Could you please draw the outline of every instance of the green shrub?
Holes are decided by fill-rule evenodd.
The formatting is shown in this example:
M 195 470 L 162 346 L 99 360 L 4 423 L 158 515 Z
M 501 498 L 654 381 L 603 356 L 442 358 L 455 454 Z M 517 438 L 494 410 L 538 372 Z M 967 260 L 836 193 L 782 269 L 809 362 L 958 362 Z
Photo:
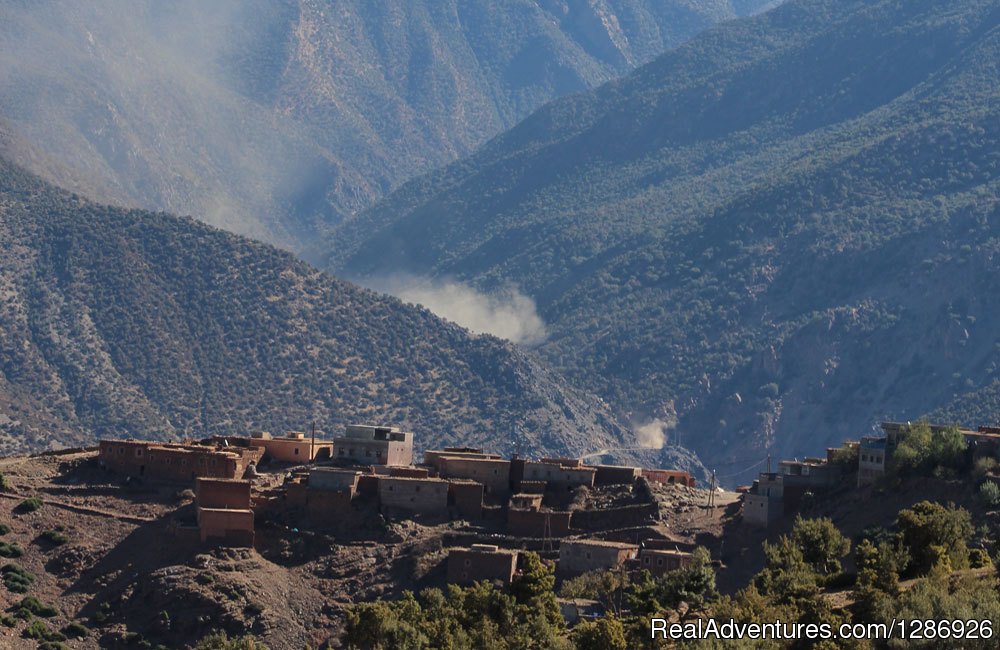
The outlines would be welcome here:
M 89 631 L 87 627 L 78 622 L 74 621 L 64 627 L 61 631 L 67 638 L 74 639 L 84 638 L 89 635 Z
M 1000 487 L 994 481 L 986 481 L 979 487 L 979 495 L 982 500 L 987 506 L 994 507 L 1000 505 Z
M 10 628 L 15 627 L 17 623 L 17 619 L 13 616 L 9 614 L 4 613 L 0 613 L 0 624 L 6 627 Z
M 23 637 L 51 643 L 56 642 L 64 641 L 65 637 L 61 633 L 51 630 L 43 621 L 35 620 L 28 625 L 22 633 Z
M 20 513 L 30 513 L 38 510 L 44 505 L 41 499 L 37 497 L 30 497 L 25 499 L 16 507 L 16 511 Z
M 37 616 L 44 618 L 50 618 L 58 614 L 58 610 L 54 607 L 43 603 L 33 596 L 26 596 L 16 605 L 26 610 Z
M 111 617 L 112 611 L 110 603 L 104 601 L 99 607 L 97 612 L 93 615 L 92 620 L 98 625 L 102 625 L 108 622 Z
M 0 523 L 0 536 L 6 535 L 7 534 L 11 531 L 11 527 L 9 525 L 2 523 Z
M 34 576 L 16 564 L 10 563 L 3 566 L 0 570 L 4 584 L 9 591 L 15 593 L 26 593 L 28 589 L 34 581 Z
M 0 556 L 7 558 L 17 558 L 23 556 L 23 551 L 16 543 L 0 542 Z
M 971 549 L 969 560 L 971 568 L 983 568 L 993 566 L 993 563 L 987 551 L 981 548 Z
M 37 649 L 40 650 L 69 650 L 69 648 L 66 644 L 56 641 L 43 641 L 38 644 Z
M 11 490 L 11 486 L 8 481 L 4 474 L 0 473 L 0 491 L 7 492 Z
M 39 539 L 50 544 L 57 546 L 64 544 L 68 541 L 67 535 L 57 530 L 47 530 L 39 535 Z

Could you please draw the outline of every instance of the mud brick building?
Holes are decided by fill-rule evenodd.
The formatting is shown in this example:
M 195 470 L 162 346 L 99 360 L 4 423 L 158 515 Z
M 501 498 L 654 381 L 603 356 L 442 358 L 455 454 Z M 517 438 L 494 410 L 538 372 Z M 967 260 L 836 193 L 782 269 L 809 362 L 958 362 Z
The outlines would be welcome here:
M 361 472 L 354 470 L 341 469 L 329 467 L 316 467 L 309 470 L 307 484 L 310 489 L 330 491 L 346 492 L 353 496 L 356 492 Z
M 619 485 L 629 485 L 634 483 L 638 479 L 641 474 L 641 469 L 636 467 L 605 465 L 594 465 L 596 471 L 594 482 L 594 486 Z
M 440 460 L 445 457 L 486 460 L 500 460 L 503 458 L 499 455 L 490 453 L 484 453 L 482 449 L 471 448 L 467 447 L 445 447 L 442 449 L 424 451 L 423 458 L 423 464 L 432 468 L 437 472 L 441 471 Z
M 561 459 L 545 459 L 541 461 L 524 461 L 521 481 L 544 481 L 550 489 L 572 489 L 579 486 L 593 487 L 596 473 L 595 468 L 582 465 L 579 461 L 565 461 Z
M 684 485 L 688 487 L 696 487 L 696 481 L 687 471 L 660 469 L 642 469 L 641 474 L 647 481 L 665 484 L 675 484 Z
M 389 427 L 365 425 L 348 425 L 344 436 L 333 439 L 333 457 L 341 461 L 362 465 L 379 465 L 410 466 L 413 461 L 413 438 L 412 433 L 400 431 L 397 427 Z
M 449 506 L 458 517 L 466 519 L 481 519 L 483 512 L 484 485 L 475 481 L 464 479 L 448 479 L 448 500 Z
M 378 480 L 379 503 L 384 508 L 398 511 L 431 516 L 444 515 L 448 514 L 448 504 L 449 484 L 446 480 L 435 478 L 422 478 L 388 477 L 380 476 Z
M 560 544 L 559 559 L 557 570 L 560 575 L 569 576 L 577 575 L 590 571 L 616 569 L 622 567 L 626 561 L 637 557 L 639 550 L 637 545 L 625 543 L 599 540 L 563 540 Z
M 106 468 L 131 476 L 181 482 L 186 482 L 202 477 L 238 479 L 243 477 L 248 467 L 259 463 L 263 454 L 263 449 L 244 447 L 229 447 L 218 445 L 181 444 L 128 440 L 102 440 L 99 444 L 99 463 Z
M 654 576 L 660 576 L 668 572 L 677 570 L 692 563 L 693 556 L 691 553 L 678 550 L 644 548 L 639 551 L 639 568 L 649 571 Z
M 517 551 L 501 549 L 494 545 L 474 544 L 469 548 L 455 548 L 450 550 L 447 562 L 447 580 L 449 584 L 468 585 L 481 581 L 510 585 L 515 574 L 518 556 Z
M 212 543 L 229 546 L 252 547 L 254 542 L 254 514 L 251 508 L 251 485 L 249 481 L 242 480 L 198 478 L 195 485 L 196 498 L 197 520 L 200 538 L 203 543 Z
M 265 456 L 274 460 L 282 462 L 296 462 L 305 463 L 314 460 L 325 460 L 332 457 L 333 442 L 329 440 L 315 439 L 303 432 L 289 432 L 285 436 L 273 437 L 267 432 L 252 435 L 249 441 L 251 446 L 258 447 L 265 450 Z
M 476 481 L 484 486 L 485 494 L 502 498 L 510 494 L 510 461 L 505 459 L 460 457 L 444 455 L 436 458 L 435 461 L 440 477 L 450 479 L 467 479 Z
M 507 512 L 507 534 L 522 537 L 542 538 L 547 537 L 561 538 L 569 535 L 572 512 L 566 511 L 526 509 L 510 507 Z

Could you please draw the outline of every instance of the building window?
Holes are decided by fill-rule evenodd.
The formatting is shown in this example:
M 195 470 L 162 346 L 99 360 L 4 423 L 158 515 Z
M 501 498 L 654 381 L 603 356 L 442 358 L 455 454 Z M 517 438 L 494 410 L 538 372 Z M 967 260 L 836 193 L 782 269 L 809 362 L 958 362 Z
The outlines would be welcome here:
M 471 565 L 471 561 L 470 559 L 466 559 L 464 560 L 464 564 L 466 567 L 470 567 Z
M 663 560 L 662 558 L 658 558 L 657 561 L 657 566 L 662 566 L 663 564 Z
M 299 455 L 299 448 L 297 447 L 295 448 L 294 449 L 294 455 Z
M 137 448 L 136 451 L 136 455 L 137 457 L 141 457 L 142 455 L 142 450 L 141 448 Z

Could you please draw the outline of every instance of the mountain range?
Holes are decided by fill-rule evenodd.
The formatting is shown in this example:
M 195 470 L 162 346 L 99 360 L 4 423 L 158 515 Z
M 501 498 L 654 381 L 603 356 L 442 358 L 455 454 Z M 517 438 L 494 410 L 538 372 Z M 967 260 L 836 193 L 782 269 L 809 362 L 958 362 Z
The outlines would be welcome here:
M 534 300 L 549 335 L 536 351 L 574 383 L 605 398 L 624 419 L 677 421 L 674 440 L 695 450 L 711 466 L 739 473 L 770 451 L 785 456 L 815 454 L 825 445 L 864 434 L 881 418 L 914 418 L 930 412 L 970 424 L 996 422 L 998 410 L 979 408 L 996 389 L 1000 364 L 1000 312 L 990 299 L 1000 287 L 1000 210 L 1000 7 L 989 1 L 792 0 L 762 15 L 713 28 L 617 81 L 551 103 L 461 161 L 413 181 L 336 229 L 329 243 L 328 269 L 368 283 L 398 274 L 463 282 L 485 291 L 512 284 Z
M 322 256 L 318 236 L 408 178 L 458 158 L 512 125 L 550 99 L 590 88 L 631 69 L 715 23 L 763 8 L 767 0 L 589 0 L 441 1 L 267 0 L 169 3 L 113 0 L 86 3 L 46 0 L 42 2 L 8 2 L 0 10 L 0 111 L 16 137 L 19 164 L 56 184 L 101 202 L 193 215 L 210 224 L 288 248 L 311 260 Z
M 449 444 L 479 445 L 507 453 L 578 454 L 597 449 L 635 446 L 633 434 L 620 425 L 604 401 L 573 388 L 529 353 L 495 337 L 474 335 L 421 309 L 333 278 L 278 249 L 206 226 L 189 218 L 104 206 L 56 188 L 7 162 L 0 162 L 0 407 L 0 454 L 93 443 L 94 438 L 134 436 L 161 439 L 307 429 L 312 421 L 329 434 L 352 422 L 395 423 L 413 431 L 420 449 Z

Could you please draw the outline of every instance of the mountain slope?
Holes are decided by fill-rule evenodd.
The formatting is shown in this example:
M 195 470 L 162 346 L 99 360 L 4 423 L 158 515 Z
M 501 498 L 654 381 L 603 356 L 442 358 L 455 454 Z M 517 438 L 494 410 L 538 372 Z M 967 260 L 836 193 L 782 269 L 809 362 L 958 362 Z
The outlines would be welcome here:
M 758 9 L 765 1 L 691 0 L 517 0 L 513 2 L 360 2 L 353 0 L 126 2 L 111 0 L 85 4 L 50 0 L 37 3 L 7 3 L 0 10 L 0 111 L 23 142 L 39 153 L 23 163 L 49 180 L 100 201 L 194 215 L 211 224 L 312 255 L 316 235 L 404 180 L 450 161 L 508 127 L 549 99 L 585 89 L 619 75 L 718 21 Z M 59 165 L 41 164 L 45 157 Z
M 290 254 L 169 215 L 104 207 L 58 190 L 4 162 L 0 166 L 0 453 L 85 443 L 99 436 L 137 435 L 166 438 L 307 427 L 312 420 L 329 432 L 355 421 L 396 423 L 414 429 L 419 445 L 476 444 L 498 449 L 568 453 L 633 444 L 600 399 L 568 388 L 560 378 L 510 344 L 491 337 L 475 337 L 423 310 L 345 283 L 294 260 Z
M 965 0 L 959 3 L 796 0 L 758 17 L 719 26 L 618 81 L 547 106 L 467 159 L 411 183 L 336 231 L 331 246 L 330 267 L 359 279 L 400 272 L 463 279 L 486 289 L 512 282 L 536 300 L 551 336 L 539 351 L 573 380 L 609 399 L 625 416 L 679 417 L 680 440 L 718 466 L 747 466 L 767 449 L 786 455 L 812 453 L 823 444 L 862 434 L 880 417 L 916 417 L 993 380 L 998 371 L 996 328 L 1000 314 L 987 299 L 997 286 L 997 192 L 1000 181 L 1000 10 L 993 1 Z

